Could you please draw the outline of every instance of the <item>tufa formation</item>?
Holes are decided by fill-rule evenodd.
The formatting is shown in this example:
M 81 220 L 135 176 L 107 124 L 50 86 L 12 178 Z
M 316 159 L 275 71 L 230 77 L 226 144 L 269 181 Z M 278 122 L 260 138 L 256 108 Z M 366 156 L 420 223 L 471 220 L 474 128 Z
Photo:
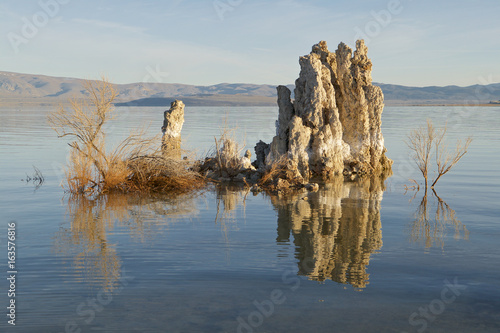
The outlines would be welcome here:
M 277 86 L 279 114 L 276 123 L 276 135 L 270 144 L 260 141 L 255 145 L 256 161 L 251 163 L 251 153 L 247 151 L 244 157 L 240 157 L 241 149 L 234 140 L 225 134 L 219 140 L 215 140 L 216 148 L 212 156 L 207 157 L 196 165 L 196 171 L 204 177 L 217 181 L 237 181 L 251 187 L 252 191 L 266 190 L 272 192 L 282 193 L 292 190 L 305 189 L 312 192 L 320 190 L 318 184 L 309 182 L 312 177 L 321 177 L 326 180 L 340 179 L 343 175 L 350 179 L 354 179 L 360 176 L 376 176 L 383 180 L 391 174 L 392 161 L 385 156 L 384 139 L 381 130 L 381 117 L 384 105 L 382 89 L 373 85 L 371 75 L 372 63 L 367 56 L 367 48 L 362 40 L 357 40 L 355 52 L 344 43 L 340 43 L 337 50 L 333 53 L 328 50 L 326 42 L 322 41 L 313 46 L 311 53 L 298 59 L 301 67 L 299 78 L 295 81 L 294 100 L 291 99 L 291 91 L 285 86 Z M 176 99 L 164 116 L 162 147 L 164 155 L 174 158 L 180 158 L 181 132 L 184 119 L 184 104 Z
M 162 128 L 163 135 L 162 140 L 162 149 L 164 156 L 171 157 L 171 158 L 180 159 L 181 155 L 181 132 L 184 121 L 184 108 L 185 106 L 183 102 L 179 100 L 176 100 L 171 103 L 170 109 L 164 112 L 164 120 Z
M 295 83 L 295 100 L 291 101 L 291 92 L 286 86 L 277 87 L 279 114 L 276 124 L 276 135 L 269 145 L 261 141 L 256 145 L 257 165 L 260 169 L 268 167 L 285 156 L 298 170 L 304 179 L 308 179 L 312 176 L 322 176 L 325 180 L 337 175 L 390 174 L 392 161 L 385 156 L 386 150 L 381 130 L 381 117 L 384 105 L 382 89 L 372 84 L 371 72 L 372 63 L 367 56 L 367 48 L 363 40 L 357 40 L 355 52 L 344 43 L 340 43 L 337 50 L 333 53 L 328 50 L 326 42 L 322 41 L 313 46 L 310 54 L 300 57 L 300 74 Z

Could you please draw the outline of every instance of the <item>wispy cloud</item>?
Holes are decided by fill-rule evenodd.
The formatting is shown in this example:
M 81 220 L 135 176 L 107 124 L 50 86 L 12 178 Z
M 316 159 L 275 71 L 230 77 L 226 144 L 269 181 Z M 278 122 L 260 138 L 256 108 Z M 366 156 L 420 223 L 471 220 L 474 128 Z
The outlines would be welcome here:
M 142 27 L 127 25 L 115 22 L 98 20 L 92 19 L 75 18 L 72 20 L 74 23 L 83 24 L 89 26 L 89 25 L 98 28 L 103 28 L 108 29 L 119 30 L 124 32 L 135 33 L 143 33 L 146 29 Z
M 44 27 L 42 32 L 25 45 L 19 55 L 12 54 L 8 38 L 0 39 L 2 69 L 14 71 L 44 73 L 50 75 L 88 77 L 105 71 L 118 82 L 142 81 L 147 65 L 154 69 L 158 65 L 169 74 L 168 80 L 182 83 L 207 84 L 222 82 L 277 83 L 289 83 L 294 81 L 298 73 L 298 58 L 310 51 L 311 45 L 325 39 L 333 52 L 340 41 L 353 45 L 356 27 L 365 28 L 369 22 L 377 24 L 373 12 L 387 11 L 388 1 L 367 1 L 335 2 L 323 0 L 232 1 L 220 0 L 226 3 L 238 4 L 220 20 L 211 0 L 179 0 L 163 1 L 145 0 L 141 2 L 110 0 L 105 2 L 89 0 L 83 2 L 71 1 Z M 500 74 L 497 64 L 500 27 L 496 15 L 500 6 L 497 0 L 484 0 L 480 6 L 467 0 L 427 0 L 415 1 L 404 0 L 404 9 L 400 14 L 393 16 L 390 24 L 383 26 L 369 44 L 369 55 L 373 62 L 377 81 L 415 85 L 433 84 L 438 79 L 452 85 L 455 80 L 475 82 L 476 76 L 461 79 L 465 74 L 489 70 L 493 75 Z M 29 5 L 22 2 L 0 3 L 0 29 L 22 33 L 23 17 L 29 18 L 42 9 L 36 0 Z M 437 67 L 442 75 L 436 79 Z

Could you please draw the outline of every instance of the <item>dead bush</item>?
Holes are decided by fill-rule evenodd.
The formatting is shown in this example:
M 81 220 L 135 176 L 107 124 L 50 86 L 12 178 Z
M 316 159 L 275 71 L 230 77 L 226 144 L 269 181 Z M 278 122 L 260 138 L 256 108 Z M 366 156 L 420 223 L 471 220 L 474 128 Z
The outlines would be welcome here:
M 183 191 L 200 187 L 204 180 L 188 169 L 187 163 L 161 157 L 160 136 L 146 137 L 146 129 L 137 130 L 132 132 L 113 149 L 108 153 L 105 140 L 106 134 L 103 129 L 104 125 L 114 118 L 114 112 L 113 102 L 118 93 L 108 80 L 104 77 L 99 81 L 86 81 L 84 86 L 90 96 L 88 100 L 71 100 L 71 109 L 60 108 L 48 115 L 48 122 L 60 137 L 70 137 L 73 141 L 68 144 L 71 148 L 69 162 L 66 172 L 67 183 L 70 192 L 77 193 L 95 194 L 110 191 L 158 191 L 162 190 Z
M 429 165 L 433 149 L 434 150 L 437 169 L 437 175 L 430 185 L 432 189 L 439 179 L 445 174 L 450 171 L 467 152 L 469 146 L 472 141 L 472 137 L 468 137 L 462 145 L 461 140 L 457 141 L 454 152 L 449 151 L 444 139 L 447 130 L 446 126 L 442 129 L 436 130 L 431 122 L 428 118 L 426 128 L 422 127 L 416 129 L 410 132 L 406 143 L 412 152 L 412 157 L 419 170 L 424 178 L 425 186 L 425 190 L 427 190 L 428 184 Z

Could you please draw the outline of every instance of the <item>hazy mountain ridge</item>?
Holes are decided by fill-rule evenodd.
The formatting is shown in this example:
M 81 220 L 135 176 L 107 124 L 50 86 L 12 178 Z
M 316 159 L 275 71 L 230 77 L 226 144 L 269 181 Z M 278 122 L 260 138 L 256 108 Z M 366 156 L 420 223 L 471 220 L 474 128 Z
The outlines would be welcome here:
M 158 105 L 177 98 L 184 99 L 187 105 L 276 105 L 276 86 L 239 83 L 224 83 L 208 86 L 203 86 L 169 83 L 157 83 L 139 82 L 141 83 L 121 84 L 116 85 L 119 95 L 116 103 L 132 105 Z M 67 101 L 70 97 L 81 98 L 87 95 L 83 87 L 83 79 L 5 72 L 0 71 L 0 106 L 11 103 L 54 104 Z M 500 83 L 485 85 L 476 85 L 465 87 L 454 86 L 436 87 L 411 87 L 398 85 L 375 83 L 381 87 L 384 93 L 386 104 L 463 104 L 486 103 L 500 99 Z M 294 85 L 291 84 L 287 86 L 293 91 Z
M 208 86 L 200 86 L 170 83 L 160 83 L 138 82 L 140 83 L 122 84 L 116 84 L 120 101 L 151 97 L 167 97 L 201 95 L 232 95 L 241 94 L 239 95 L 274 97 L 276 94 L 276 87 L 272 85 L 240 84 L 234 84 L 224 83 Z M 0 98 L 19 97 L 31 98 L 48 97 L 81 97 L 85 96 L 85 91 L 82 86 L 84 81 L 83 79 L 46 76 L 42 75 L 24 74 L 7 72 L 0 72 Z
M 374 83 L 382 88 L 386 102 L 397 104 L 435 104 L 439 103 L 450 104 L 469 104 L 488 103 L 500 99 L 500 83 L 496 83 L 485 85 L 475 85 L 463 87 L 453 85 L 441 87 L 437 86 L 419 87 L 414 87 L 386 84 Z

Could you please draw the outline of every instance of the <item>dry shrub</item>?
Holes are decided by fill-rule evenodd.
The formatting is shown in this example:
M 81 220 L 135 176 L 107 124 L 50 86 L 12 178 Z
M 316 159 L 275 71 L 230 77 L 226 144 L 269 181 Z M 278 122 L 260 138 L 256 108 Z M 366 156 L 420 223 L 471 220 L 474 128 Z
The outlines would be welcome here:
M 420 127 L 420 128 L 411 131 L 408 137 L 407 146 L 412 150 L 413 154 L 412 158 L 424 177 L 425 184 L 425 188 L 427 188 L 428 180 L 428 174 L 430 157 L 433 146 L 433 142 L 437 135 L 436 131 L 431 121 L 428 118 L 427 123 L 427 128 Z
M 452 152 L 447 149 L 447 145 L 444 139 L 446 132 L 447 128 L 445 126 L 440 135 L 435 142 L 436 165 L 438 174 L 431 185 L 431 189 L 436 184 L 440 177 L 449 172 L 454 165 L 468 152 L 468 148 L 472 141 L 472 137 L 467 137 L 464 143 L 460 140 L 457 141 L 454 152 Z
M 285 154 L 277 159 L 273 160 L 271 163 L 266 165 L 266 169 L 259 182 L 259 185 L 263 186 L 272 183 L 275 179 L 280 178 L 281 175 L 287 171 L 288 163 L 289 161 Z
M 216 171 L 220 177 L 235 177 L 240 171 L 242 166 L 241 163 L 241 154 L 244 148 L 244 144 L 239 144 L 235 138 L 235 129 L 228 129 L 226 123 L 222 129 L 219 139 L 215 138 L 215 152 L 208 158 L 215 160 L 215 173 Z
M 111 159 L 107 165 L 106 175 L 103 181 L 103 190 L 108 191 L 122 188 L 126 189 L 126 183 L 130 176 L 130 170 L 128 167 L 128 161 L 119 159 Z
M 434 148 L 437 170 L 437 175 L 430 185 L 432 189 L 439 179 L 445 174 L 451 170 L 467 152 L 469 146 L 472 141 L 472 137 L 468 137 L 462 145 L 461 140 L 457 141 L 454 152 L 449 151 L 444 139 L 447 130 L 446 126 L 440 130 L 435 129 L 430 119 L 428 119 L 426 128 L 422 127 L 412 130 L 408 136 L 406 143 L 412 152 L 412 157 L 421 173 L 424 178 L 425 186 L 425 190 L 427 190 L 428 184 L 428 176 L 431 154 Z
M 305 181 L 298 170 L 296 162 L 288 158 L 288 155 L 282 155 L 267 165 L 264 173 L 259 181 L 259 186 L 263 187 L 265 190 L 274 191 L 287 191 L 303 187 Z
M 87 191 L 87 189 L 91 189 L 97 185 L 95 181 L 94 168 L 92 161 L 86 157 L 83 153 L 77 150 L 74 149 L 70 150 L 69 163 L 65 171 L 67 183 L 69 188 L 69 191 L 73 193 L 82 193 Z
M 78 193 L 95 194 L 111 191 L 145 191 L 168 190 L 183 191 L 199 187 L 203 183 L 201 178 L 196 176 L 194 172 L 188 171 L 186 163 L 162 158 L 160 146 L 160 134 L 153 137 L 146 137 L 146 129 L 137 130 L 132 132 L 113 149 L 109 153 L 106 148 L 104 125 L 114 118 L 113 102 L 117 94 L 115 88 L 104 76 L 100 82 L 86 81 L 84 86 L 90 96 L 89 100 L 72 100 L 70 111 L 62 107 L 48 115 L 48 122 L 60 137 L 69 137 L 74 140 L 68 144 L 71 148 L 69 165 L 66 171 L 67 184 L 71 193 Z
M 205 183 L 204 179 L 196 172 L 190 169 L 191 165 L 188 161 L 178 160 L 172 158 L 155 155 L 137 157 L 129 161 L 129 169 L 133 172 L 127 185 L 133 190 L 157 192 L 161 191 L 184 192 L 199 189 L 203 187 Z

